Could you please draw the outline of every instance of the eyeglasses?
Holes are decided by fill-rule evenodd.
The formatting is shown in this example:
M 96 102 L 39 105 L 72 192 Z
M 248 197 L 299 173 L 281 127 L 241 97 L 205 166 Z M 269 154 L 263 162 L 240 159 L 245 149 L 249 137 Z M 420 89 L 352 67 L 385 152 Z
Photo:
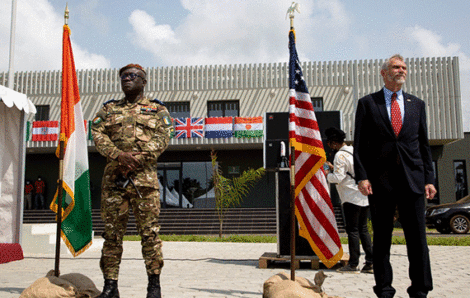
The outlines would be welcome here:
M 135 73 L 127 73 L 120 76 L 121 80 L 125 80 L 126 78 L 130 78 L 128 79 L 133 80 L 137 78 L 135 77 L 139 77 L 143 79 L 145 78 Z

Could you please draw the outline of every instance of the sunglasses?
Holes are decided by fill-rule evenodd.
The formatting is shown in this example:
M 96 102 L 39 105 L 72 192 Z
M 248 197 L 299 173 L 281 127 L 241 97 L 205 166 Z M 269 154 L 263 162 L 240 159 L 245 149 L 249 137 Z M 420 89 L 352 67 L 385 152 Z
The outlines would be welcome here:
M 126 80 L 124 79 L 129 78 L 131 80 L 135 80 L 137 76 L 138 77 L 139 77 L 143 79 L 145 78 L 135 73 L 126 73 L 128 74 L 124 74 L 120 76 L 121 80 Z

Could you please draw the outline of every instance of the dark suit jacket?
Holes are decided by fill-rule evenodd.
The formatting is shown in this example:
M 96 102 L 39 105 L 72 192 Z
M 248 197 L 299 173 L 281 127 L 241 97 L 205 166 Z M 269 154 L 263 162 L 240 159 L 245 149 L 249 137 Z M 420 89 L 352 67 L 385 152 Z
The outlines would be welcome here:
M 395 135 L 386 108 L 384 93 L 383 89 L 375 93 L 365 96 L 359 100 L 356 113 L 354 144 L 354 159 L 355 177 L 357 182 L 367 179 L 371 182 L 373 191 L 389 191 L 393 189 L 402 189 L 418 194 L 424 193 L 424 184 L 434 184 L 434 177 L 430 149 L 427 134 L 425 103 L 417 97 L 403 92 L 405 112 L 403 126 L 397 138 Z

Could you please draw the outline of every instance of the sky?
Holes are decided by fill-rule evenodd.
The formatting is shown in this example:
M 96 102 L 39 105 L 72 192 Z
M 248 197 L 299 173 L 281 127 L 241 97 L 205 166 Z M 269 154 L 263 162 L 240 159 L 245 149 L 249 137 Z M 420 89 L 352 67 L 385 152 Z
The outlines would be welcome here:
M 77 69 L 119 68 L 129 63 L 138 63 L 145 67 L 180 66 L 287 62 L 289 19 L 285 17 L 292 0 L 147 0 L 137 1 L 107 0 L 17 0 L 17 14 L 14 65 L 14 71 L 61 70 L 62 32 L 64 11 L 67 1 L 70 14 L 71 39 Z M 344 0 L 299 0 L 301 14 L 296 13 L 294 22 L 297 38 L 297 49 L 301 61 L 336 61 L 382 59 L 398 52 L 405 57 L 459 57 L 464 132 L 470 130 L 470 39 L 468 33 L 470 26 L 470 0 L 438 1 L 414 0 L 410 1 Z M 12 0 L 0 0 L 0 72 L 8 70 L 9 56 Z

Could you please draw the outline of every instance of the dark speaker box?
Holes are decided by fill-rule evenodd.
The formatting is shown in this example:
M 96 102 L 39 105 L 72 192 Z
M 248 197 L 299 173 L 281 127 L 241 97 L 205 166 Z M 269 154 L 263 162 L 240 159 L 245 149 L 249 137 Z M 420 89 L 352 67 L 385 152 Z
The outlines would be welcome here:
M 288 159 L 289 147 L 289 113 L 285 112 L 281 112 L 277 113 L 266 113 L 265 117 L 266 127 L 265 132 L 264 155 L 264 167 L 268 170 L 273 170 L 279 168 L 281 161 L 280 151 L 281 141 L 284 141 L 286 148 L 286 155 Z M 330 149 L 326 145 L 325 140 L 326 138 L 324 132 L 327 128 L 332 127 L 341 128 L 341 111 L 323 111 L 315 113 L 324 145 L 324 148 L 328 155 L 330 155 Z
M 266 118 L 266 135 L 265 139 L 267 140 L 288 139 L 289 135 L 289 113 L 285 112 L 278 112 L 276 113 L 266 113 L 265 120 Z
M 277 219 L 279 227 L 278 242 L 278 254 L 282 256 L 290 255 L 291 224 L 291 212 L 290 203 L 291 199 L 290 190 L 290 170 L 283 170 L 276 172 L 278 175 L 279 195 L 278 200 Z M 295 223 L 296 229 L 295 246 L 296 256 L 315 256 L 315 254 L 311 248 L 310 245 L 306 239 L 298 235 L 298 222 L 296 218 Z

